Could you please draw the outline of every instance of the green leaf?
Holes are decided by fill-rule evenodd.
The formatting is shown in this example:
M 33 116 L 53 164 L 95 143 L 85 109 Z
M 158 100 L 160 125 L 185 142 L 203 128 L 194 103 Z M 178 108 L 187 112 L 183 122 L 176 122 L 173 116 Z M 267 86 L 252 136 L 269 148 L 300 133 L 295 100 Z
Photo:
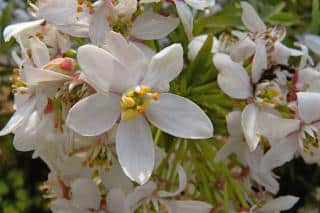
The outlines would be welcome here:
M 313 0 L 312 9 L 312 18 L 311 27 L 310 31 L 314 33 L 318 33 L 319 32 L 320 22 L 320 13 L 319 8 L 320 10 L 319 4 L 319 0 Z

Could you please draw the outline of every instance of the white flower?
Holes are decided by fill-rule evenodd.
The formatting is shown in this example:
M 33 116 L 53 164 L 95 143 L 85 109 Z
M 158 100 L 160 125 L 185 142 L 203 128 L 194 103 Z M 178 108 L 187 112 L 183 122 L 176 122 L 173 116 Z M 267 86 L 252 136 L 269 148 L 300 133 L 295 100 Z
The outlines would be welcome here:
M 277 198 L 273 199 L 269 201 L 265 204 L 262 207 L 258 208 L 255 207 L 250 210 L 250 212 L 257 213 L 280 213 L 281 211 L 285 211 L 290 209 L 298 202 L 299 198 L 298 197 L 287 195 L 289 196 L 281 196 Z
M 229 134 L 230 135 L 226 143 L 218 152 L 215 159 L 217 161 L 224 161 L 228 156 L 232 154 L 236 154 L 241 163 L 246 166 L 250 167 L 250 177 L 258 183 L 266 188 L 266 190 L 274 194 L 278 193 L 279 185 L 275 178 L 275 175 L 271 172 L 277 166 L 266 168 L 264 168 L 262 164 L 264 157 L 262 150 L 259 147 L 252 151 L 249 148 L 243 141 L 243 135 L 242 131 L 241 122 L 242 113 L 239 111 L 234 111 L 229 113 L 227 117 L 227 126 Z
M 178 165 L 177 169 L 179 177 L 179 186 L 177 190 L 173 192 L 170 192 L 157 190 L 157 185 L 153 182 L 149 182 L 143 186 L 139 186 L 132 192 L 128 194 L 123 193 L 120 189 L 114 189 L 109 192 L 107 197 L 108 211 L 115 213 L 124 213 L 133 212 L 145 204 L 150 204 L 157 210 L 164 208 L 166 211 L 179 213 L 186 212 L 208 213 L 212 208 L 212 206 L 204 202 L 199 201 L 187 200 L 174 200 L 174 196 L 175 197 L 181 194 L 184 190 L 186 186 L 187 182 L 187 178 L 185 173 L 182 167 Z M 146 208 L 143 210 L 148 211 Z
M 154 151 L 151 133 L 147 121 L 164 131 L 177 137 L 190 138 L 210 138 L 213 133 L 213 127 L 210 120 L 199 107 L 187 99 L 170 93 L 157 93 L 168 90 L 169 83 L 181 72 L 183 64 L 183 55 L 182 46 L 175 44 L 170 46 L 153 56 L 149 63 L 141 52 L 134 44 L 128 43 L 120 34 L 112 33 L 109 37 L 113 39 L 103 49 L 90 45 L 81 46 L 78 51 L 78 61 L 89 82 L 96 88 L 98 92 L 80 101 L 72 107 L 67 118 L 67 123 L 69 127 L 80 134 L 90 136 L 98 135 L 110 129 L 120 118 L 116 139 L 116 148 L 120 163 L 126 174 L 133 180 L 142 184 L 146 182 L 150 176 L 154 165 Z
M 51 208 L 54 213 L 61 213 L 66 212 L 75 213 L 82 212 L 84 213 L 91 212 L 91 210 L 98 210 L 100 207 L 100 192 L 98 186 L 91 180 L 87 178 L 78 178 L 72 183 L 70 187 L 71 191 L 71 199 L 61 198 L 58 199 L 51 203 Z

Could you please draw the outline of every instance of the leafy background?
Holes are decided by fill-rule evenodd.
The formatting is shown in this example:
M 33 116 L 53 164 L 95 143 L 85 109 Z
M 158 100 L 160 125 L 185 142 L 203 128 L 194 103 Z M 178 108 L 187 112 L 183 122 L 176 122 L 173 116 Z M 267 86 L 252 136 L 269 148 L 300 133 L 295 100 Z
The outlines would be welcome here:
M 8 213 L 23 212 L 48 212 L 47 202 L 42 197 L 40 187 L 41 183 L 46 180 L 48 170 L 44 163 L 37 159 L 31 160 L 31 153 L 25 153 L 14 151 L 12 144 L 12 135 L 0 137 L 0 212 Z M 294 41 L 301 39 L 303 34 L 308 32 L 316 34 L 320 34 L 320 0 L 287 0 L 283 1 L 273 0 L 248 0 L 256 8 L 268 25 L 282 25 L 287 27 L 287 37 L 285 41 L 287 45 L 292 46 Z M 305 212 L 312 208 L 316 212 L 320 212 L 320 168 L 316 165 L 306 165 L 301 159 L 297 159 L 276 170 L 276 174 L 280 176 L 280 190 L 279 195 L 291 194 L 301 198 L 299 202 L 291 212 Z M 23 12 L 26 8 L 26 1 L 18 0 L 0 0 L 0 113 L 0 127 L 4 126 L 12 112 L 12 94 L 10 94 L 10 79 L 14 66 L 10 60 L 10 51 L 14 46 L 14 40 L 4 44 L 2 33 L 4 29 L 8 24 L 29 19 Z M 220 11 L 207 17 L 199 16 L 195 21 L 195 28 L 194 33 L 197 35 L 205 32 L 217 35 L 223 31 L 234 29 L 244 29 L 241 20 L 241 10 L 239 5 L 239 1 L 230 0 L 228 1 L 218 1 L 223 3 Z M 173 35 L 169 38 L 172 40 L 180 40 Z M 186 39 L 182 39 L 183 45 L 187 45 Z M 315 56 L 317 60 L 320 57 Z

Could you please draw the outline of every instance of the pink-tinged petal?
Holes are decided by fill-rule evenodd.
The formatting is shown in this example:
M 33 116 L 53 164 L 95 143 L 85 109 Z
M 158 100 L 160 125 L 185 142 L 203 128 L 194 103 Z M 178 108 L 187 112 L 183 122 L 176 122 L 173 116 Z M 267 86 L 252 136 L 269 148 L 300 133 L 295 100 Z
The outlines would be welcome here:
M 249 3 L 242 1 L 241 4 L 242 10 L 243 8 L 242 15 L 242 21 L 245 26 L 252 32 L 261 32 L 267 29 L 264 23 L 259 16 L 255 10 Z
M 169 84 L 169 82 L 176 78 L 182 70 L 183 66 L 183 50 L 181 44 L 174 44 L 170 46 L 160 51 L 160 52 L 153 56 L 149 65 L 148 71 L 145 75 L 142 84 L 150 86 L 157 91 L 161 85 L 165 84 L 163 83 Z
M 249 77 L 246 71 L 240 63 L 237 63 L 231 60 L 230 56 L 222 53 L 218 53 L 214 55 L 213 61 L 215 65 L 219 71 L 218 80 L 219 87 L 228 95 L 231 97 L 239 99 L 246 99 L 252 96 L 252 88 Z
M 176 6 L 177 11 L 180 18 L 185 31 L 189 40 L 191 40 L 193 35 L 193 15 L 191 10 L 187 5 L 187 4 L 182 1 L 178 0 L 174 0 L 174 2 Z
M 320 104 L 320 93 L 308 92 L 298 92 L 297 95 L 298 109 L 299 115 L 302 120 L 307 123 L 312 123 L 310 122 L 316 121 L 320 119 L 320 112 L 319 108 Z
M 74 105 L 70 110 L 67 117 L 66 122 L 69 128 L 83 136 L 94 136 L 99 135 L 105 132 L 113 127 L 120 115 L 120 97 L 112 94 L 104 95 L 96 93 L 81 100 Z
M 84 73 L 90 83 L 98 90 L 104 92 L 108 92 L 110 88 L 119 92 L 123 92 L 131 87 L 136 86 L 136 82 L 132 82 L 129 77 L 130 73 L 127 68 L 122 65 L 117 58 L 107 51 L 98 47 L 91 45 L 84 45 L 78 49 L 78 61 L 83 73 Z
M 263 72 L 267 69 L 267 53 L 265 43 L 263 40 L 259 39 L 256 42 L 256 46 L 255 55 L 253 59 L 252 68 L 252 81 L 255 83 L 259 81 Z
M 176 95 L 167 93 L 162 93 L 164 94 L 160 94 L 158 101 L 151 101 L 149 107 L 146 112 L 146 116 L 151 123 L 160 129 L 167 133 L 177 137 L 195 139 L 200 139 L 209 138 L 213 136 L 213 126 L 210 120 L 207 115 L 203 112 L 201 108 L 194 103 L 187 99 Z
M 179 22 L 178 18 L 168 17 L 162 16 L 158 14 L 150 12 L 145 12 L 138 16 L 137 18 L 134 22 L 131 31 L 131 35 L 132 35 L 137 38 L 144 40 L 154 40 L 163 38 L 169 34 L 171 32 L 178 26 Z
M 90 179 L 84 178 L 80 178 L 76 180 L 71 184 L 72 201 L 78 208 L 89 209 L 98 209 L 100 204 L 100 192 L 98 186 Z
M 261 135 L 259 134 L 258 129 L 258 124 L 257 122 L 259 110 L 257 106 L 255 104 L 251 104 L 246 106 L 242 113 L 241 123 L 246 141 L 249 147 L 250 151 L 252 151 L 256 149 L 259 143 Z
M 141 116 L 134 119 L 126 121 L 121 121 L 118 128 L 116 138 L 116 149 L 118 158 L 121 166 L 125 174 L 132 180 L 140 184 L 141 185 L 146 183 L 150 177 L 154 166 L 155 156 L 152 134 L 149 126 L 145 119 Z
M 36 98 L 32 97 L 20 106 L 12 116 L 6 125 L 0 132 L 0 136 L 3 136 L 13 132 L 15 130 L 22 125 L 25 120 L 29 117 L 36 106 Z

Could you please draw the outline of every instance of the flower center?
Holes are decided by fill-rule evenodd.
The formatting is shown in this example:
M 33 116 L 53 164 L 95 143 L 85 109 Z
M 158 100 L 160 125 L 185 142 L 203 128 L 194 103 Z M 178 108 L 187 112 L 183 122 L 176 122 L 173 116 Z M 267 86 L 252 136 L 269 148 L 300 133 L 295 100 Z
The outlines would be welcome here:
M 285 97 L 282 93 L 281 89 L 278 84 L 272 81 L 267 81 L 269 82 L 264 82 L 257 85 L 255 94 L 255 98 L 257 102 L 263 106 L 268 106 L 275 107 L 280 105 L 284 105 L 282 104 L 285 103 Z
M 135 118 L 140 114 L 146 111 L 149 106 L 151 98 L 153 100 L 158 100 L 159 94 L 155 92 L 152 92 L 151 87 L 142 85 L 143 86 L 138 86 L 132 89 L 131 89 L 124 93 L 121 99 L 120 105 L 122 110 L 121 117 L 122 120 L 130 120 Z

